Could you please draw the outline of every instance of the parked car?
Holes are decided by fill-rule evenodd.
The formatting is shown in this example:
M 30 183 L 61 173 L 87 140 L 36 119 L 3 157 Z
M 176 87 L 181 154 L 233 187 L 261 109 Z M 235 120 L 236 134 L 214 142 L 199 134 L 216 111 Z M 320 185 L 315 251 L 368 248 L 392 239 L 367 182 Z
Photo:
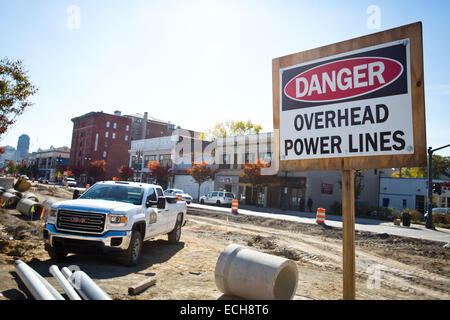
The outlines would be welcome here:
M 62 259 L 69 253 L 96 253 L 106 251 L 115 251 L 122 257 L 125 264 L 131 266 L 137 265 L 141 262 L 144 241 L 150 240 L 160 235 L 167 234 L 169 243 L 178 243 L 181 235 L 181 229 L 186 220 L 186 202 L 177 202 L 175 197 L 164 196 L 162 188 L 158 185 L 142 183 L 119 181 L 103 181 L 95 184 L 77 199 L 57 202 L 52 205 L 46 220 L 43 236 L 45 243 L 45 248 L 52 259 Z
M 232 205 L 232 201 L 235 197 L 234 193 L 222 191 L 212 191 L 205 195 L 201 197 L 200 198 L 200 203 L 203 204 L 213 204 L 221 206 L 222 205 L 227 205 L 231 206 Z
M 191 195 L 185 193 L 183 190 L 179 189 L 168 189 L 164 191 L 164 195 L 169 196 L 174 196 L 178 197 L 178 194 L 181 194 L 182 198 L 182 200 L 187 202 L 187 204 L 190 204 L 193 200 L 192 196 L 189 196 Z
M 40 177 L 39 179 L 38 177 L 38 182 L 41 183 L 49 184 L 48 183 L 48 179 L 44 177 Z
M 65 187 L 67 181 L 69 187 L 76 187 L 77 185 L 77 183 L 75 179 L 74 178 L 66 177 L 67 178 L 63 178 L 61 182 Z
M 433 215 L 436 212 L 440 212 L 442 215 L 442 217 L 445 217 L 448 212 L 450 215 L 450 208 L 432 208 Z M 428 210 L 424 215 L 424 219 L 426 220 L 428 214 Z

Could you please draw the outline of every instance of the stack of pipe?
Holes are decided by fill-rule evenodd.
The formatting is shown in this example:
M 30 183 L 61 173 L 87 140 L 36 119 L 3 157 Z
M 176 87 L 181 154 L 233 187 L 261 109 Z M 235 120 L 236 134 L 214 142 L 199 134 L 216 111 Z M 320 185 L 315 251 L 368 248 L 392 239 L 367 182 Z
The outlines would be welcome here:
M 55 264 L 49 267 L 49 271 L 54 277 L 70 300 L 82 300 L 82 298 L 86 300 L 112 300 L 110 296 L 101 289 L 85 272 L 78 270 L 73 273 L 66 267 L 62 268 L 61 272 Z M 21 260 L 16 260 L 14 264 L 15 267 L 19 276 L 33 297 L 37 300 L 64 300 L 64 298 L 46 279 L 41 276 L 34 270 Z

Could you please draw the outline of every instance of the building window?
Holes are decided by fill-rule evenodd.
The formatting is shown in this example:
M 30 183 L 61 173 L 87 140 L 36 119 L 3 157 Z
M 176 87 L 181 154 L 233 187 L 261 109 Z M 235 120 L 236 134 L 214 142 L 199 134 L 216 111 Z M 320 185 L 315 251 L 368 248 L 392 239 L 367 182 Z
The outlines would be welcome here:
M 107 153 L 105 150 L 103 153 L 103 158 L 106 158 L 107 157 Z
M 116 135 L 115 133 L 112 133 L 112 139 L 115 139 Z
M 147 129 L 146 131 L 146 135 L 150 135 L 150 129 Z
M 109 133 L 107 130 L 105 133 L 105 138 L 108 138 L 109 137 Z
M 125 136 L 125 141 L 128 141 L 128 135 Z
M 162 166 L 170 167 L 172 166 L 171 155 L 169 154 L 164 154 L 159 156 L 160 160 L 159 161 Z
M 108 147 L 108 143 L 109 142 L 105 141 L 104 146 L 106 149 Z
M 109 128 L 110 127 L 110 123 L 108 120 L 106 123 L 106 127 Z
M 129 131 L 129 125 L 126 125 L 126 131 Z
M 113 128 L 116 129 L 117 127 L 117 123 L 113 123 Z

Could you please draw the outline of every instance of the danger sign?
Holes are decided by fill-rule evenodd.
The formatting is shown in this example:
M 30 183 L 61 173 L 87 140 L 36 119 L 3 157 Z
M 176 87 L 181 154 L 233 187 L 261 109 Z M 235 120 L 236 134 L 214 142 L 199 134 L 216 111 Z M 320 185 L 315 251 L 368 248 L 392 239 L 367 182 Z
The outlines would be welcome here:
M 274 101 L 274 127 L 279 130 L 279 157 L 282 168 L 291 167 L 304 169 L 314 167 L 310 170 L 330 169 L 342 169 L 346 166 L 354 169 L 385 167 L 395 167 L 394 162 L 404 165 L 423 165 L 425 161 L 425 117 L 424 119 L 421 25 L 411 25 L 305 52 L 274 59 L 274 94 L 279 96 Z M 311 164 L 316 159 L 337 159 L 319 164 Z M 421 70 L 420 74 L 412 73 L 412 69 Z M 295 165 L 286 165 L 290 161 L 296 161 Z M 345 158 L 344 162 L 338 162 L 338 158 Z

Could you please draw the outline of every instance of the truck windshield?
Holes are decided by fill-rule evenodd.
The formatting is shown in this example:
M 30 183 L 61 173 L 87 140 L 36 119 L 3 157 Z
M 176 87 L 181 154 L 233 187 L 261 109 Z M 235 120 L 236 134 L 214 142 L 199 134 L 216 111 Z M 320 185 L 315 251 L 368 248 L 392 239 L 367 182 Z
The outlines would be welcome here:
M 141 205 L 144 192 L 143 188 L 123 185 L 97 184 L 93 186 L 80 197 L 80 199 L 90 199 L 105 200 L 122 202 L 129 203 L 136 205 Z

